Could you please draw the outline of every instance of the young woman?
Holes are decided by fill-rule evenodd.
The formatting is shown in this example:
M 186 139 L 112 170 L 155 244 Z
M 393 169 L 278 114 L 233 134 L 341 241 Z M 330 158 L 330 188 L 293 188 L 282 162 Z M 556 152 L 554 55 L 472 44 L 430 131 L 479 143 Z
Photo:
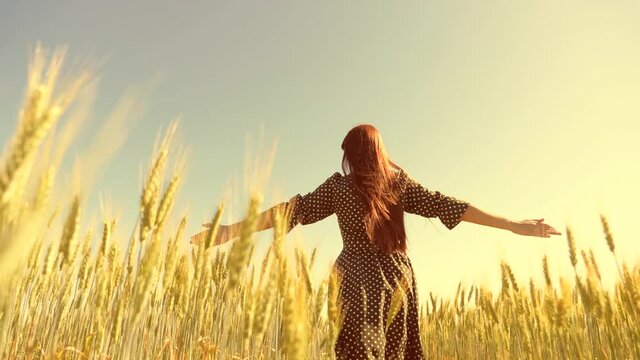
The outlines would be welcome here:
M 405 212 L 427 217 L 437 217 L 450 230 L 462 221 L 508 230 L 521 235 L 548 237 L 561 234 L 541 219 L 514 221 L 487 213 L 462 200 L 426 188 L 388 158 L 380 134 L 375 127 L 366 124 L 354 127 L 347 134 L 342 143 L 343 152 L 342 169 L 345 174 L 334 173 L 313 191 L 303 196 L 297 194 L 287 202 L 275 206 L 259 215 L 257 231 L 273 227 L 273 211 L 284 204 L 290 211 L 288 230 L 299 224 L 312 224 L 336 213 L 343 241 L 343 249 L 337 258 L 334 267 L 341 275 L 339 295 L 345 317 L 334 347 L 336 359 L 425 359 L 420 341 L 417 291 L 412 264 L 406 253 L 406 237 L 403 218 Z M 388 327 L 386 323 L 391 297 L 398 286 L 403 286 L 405 295 L 404 304 Z M 242 222 L 227 226 L 221 226 L 215 240 L 216 245 L 236 237 Z M 192 237 L 193 242 L 198 242 L 202 235 Z

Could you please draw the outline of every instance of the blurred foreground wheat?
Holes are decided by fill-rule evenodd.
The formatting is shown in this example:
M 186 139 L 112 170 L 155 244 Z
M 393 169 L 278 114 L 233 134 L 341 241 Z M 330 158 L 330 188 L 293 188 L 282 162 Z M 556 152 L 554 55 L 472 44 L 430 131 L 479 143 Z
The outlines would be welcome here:
M 77 193 L 64 200 L 62 209 L 49 199 L 58 168 L 50 166 L 37 154 L 42 142 L 90 77 L 82 72 L 59 88 L 57 81 L 64 54 L 56 51 L 49 61 L 38 46 L 30 66 L 28 86 L 15 137 L 5 151 L 0 168 L 0 353 L 3 359 L 84 358 L 115 359 L 172 359 L 201 358 L 224 359 L 330 359 L 344 316 L 338 297 L 341 275 L 332 271 L 315 289 L 309 277 L 315 256 L 296 248 L 294 260 L 284 255 L 286 214 L 278 214 L 272 244 L 258 271 L 247 266 L 253 253 L 253 234 L 263 195 L 252 192 L 245 227 L 228 252 L 209 246 L 216 230 L 215 225 L 208 239 L 189 254 L 179 252 L 188 218 L 182 217 L 177 229 L 167 229 L 167 221 L 172 215 L 173 200 L 183 178 L 179 166 L 167 177 L 166 169 L 177 124 L 172 122 L 152 157 L 140 197 L 140 216 L 124 251 L 113 236 L 118 219 L 104 219 L 101 229 L 82 230 L 83 196 Z M 560 289 L 554 289 L 545 256 L 542 263 L 546 284 L 518 284 L 507 262 L 501 264 L 503 289 L 497 296 L 482 288 L 459 289 L 454 299 L 429 299 L 420 309 L 421 337 L 427 358 L 509 358 L 556 359 L 579 358 L 640 358 L 640 272 L 618 264 L 620 278 L 612 294 L 603 290 L 594 253 L 576 250 L 571 229 L 567 229 L 569 258 L 575 270 L 579 261 L 585 262 L 586 275 L 575 271 L 574 281 L 560 278 Z M 614 241 L 605 216 L 601 218 L 607 244 L 616 259 Z M 393 305 L 395 316 L 402 302 L 402 288 Z M 217 225 L 225 205 L 221 204 L 212 218 Z

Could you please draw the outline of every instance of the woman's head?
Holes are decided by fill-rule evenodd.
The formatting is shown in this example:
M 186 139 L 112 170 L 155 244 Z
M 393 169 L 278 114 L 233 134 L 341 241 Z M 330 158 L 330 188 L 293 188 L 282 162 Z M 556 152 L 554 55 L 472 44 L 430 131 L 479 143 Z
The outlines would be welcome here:
M 370 239 L 376 244 L 381 251 L 388 253 L 396 250 L 406 252 L 406 237 L 403 220 L 403 210 L 399 203 L 399 190 L 396 186 L 395 175 L 392 169 L 400 169 L 400 167 L 391 161 L 388 157 L 380 134 L 374 126 L 367 124 L 362 124 L 351 129 L 344 138 L 341 147 L 344 151 L 342 163 L 342 169 L 345 174 L 351 173 L 356 188 L 361 195 L 365 203 L 366 212 L 365 217 L 365 227 Z

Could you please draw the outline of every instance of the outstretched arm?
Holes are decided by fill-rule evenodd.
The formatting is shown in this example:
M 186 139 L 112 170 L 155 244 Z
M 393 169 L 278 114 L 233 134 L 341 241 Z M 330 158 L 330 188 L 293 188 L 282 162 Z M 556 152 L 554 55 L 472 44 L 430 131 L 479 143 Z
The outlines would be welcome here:
M 277 204 L 258 214 L 256 222 L 256 231 L 266 230 L 274 227 L 275 212 L 280 209 L 284 214 L 287 204 L 292 203 L 295 197 L 288 201 Z M 224 243 L 237 237 L 240 235 L 240 231 L 245 220 L 234 223 L 230 225 L 224 225 L 220 224 L 217 233 L 216 238 L 212 245 L 218 245 Z M 191 239 L 191 244 L 198 245 L 207 237 L 208 229 L 195 235 Z M 208 227 L 212 227 L 212 223 L 205 223 L 201 226 Z M 286 230 L 288 233 L 291 229 L 287 228 Z
M 480 209 L 470 204 L 462 216 L 460 220 L 478 224 L 511 231 L 519 235 L 545 237 L 550 237 L 550 235 L 561 235 L 561 233 L 549 225 L 543 222 L 544 218 L 538 219 L 530 219 L 518 221 L 511 220 L 500 216 L 491 214 Z
M 288 222 L 285 227 L 287 233 L 297 224 L 307 225 L 321 220 L 329 216 L 334 213 L 333 202 L 333 185 L 336 180 L 342 176 L 339 172 L 335 172 L 314 190 L 304 195 L 297 194 L 291 198 L 288 202 L 283 202 L 276 205 L 259 214 L 257 220 L 256 231 L 262 231 L 273 227 L 276 210 L 281 210 L 287 213 Z M 244 220 L 228 226 L 220 225 L 215 239 L 212 245 L 217 245 L 239 236 Z M 190 238 L 192 243 L 198 244 L 208 235 L 206 230 Z M 210 227 L 212 224 L 202 224 L 206 227 Z
M 261 231 L 269 229 L 274 227 L 275 223 L 275 212 L 279 209 L 284 212 L 287 202 L 283 202 L 273 206 L 259 214 L 256 221 L 256 231 Z M 244 220 L 239 222 L 226 226 L 227 238 L 226 240 L 230 240 L 240 235 L 240 230 L 243 226 Z M 210 226 L 210 224 L 203 224 L 203 226 Z M 293 199 L 288 202 L 290 202 L 294 199 Z

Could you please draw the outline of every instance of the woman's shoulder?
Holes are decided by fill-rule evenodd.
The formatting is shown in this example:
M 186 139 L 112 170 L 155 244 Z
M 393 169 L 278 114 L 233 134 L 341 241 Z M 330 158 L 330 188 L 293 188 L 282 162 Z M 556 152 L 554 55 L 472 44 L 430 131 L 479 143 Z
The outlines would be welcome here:
M 349 183 L 351 177 L 352 177 L 351 173 L 349 173 L 345 175 L 340 172 L 335 171 L 330 177 L 330 178 L 334 184 L 339 186 L 343 186 Z
M 343 179 L 344 176 L 339 172 L 335 172 L 328 178 L 334 181 L 340 180 Z
M 344 177 L 343 176 L 340 172 L 335 172 L 329 176 L 326 181 L 327 182 L 329 182 L 333 184 L 338 184 L 342 182 Z
M 411 175 L 404 170 L 404 169 L 401 168 L 396 171 L 396 182 L 403 191 L 405 187 L 407 182 L 411 179 Z
M 403 168 L 399 168 L 394 171 L 395 175 L 396 173 L 396 178 L 397 180 L 401 180 L 407 176 L 408 175 L 404 169 Z

